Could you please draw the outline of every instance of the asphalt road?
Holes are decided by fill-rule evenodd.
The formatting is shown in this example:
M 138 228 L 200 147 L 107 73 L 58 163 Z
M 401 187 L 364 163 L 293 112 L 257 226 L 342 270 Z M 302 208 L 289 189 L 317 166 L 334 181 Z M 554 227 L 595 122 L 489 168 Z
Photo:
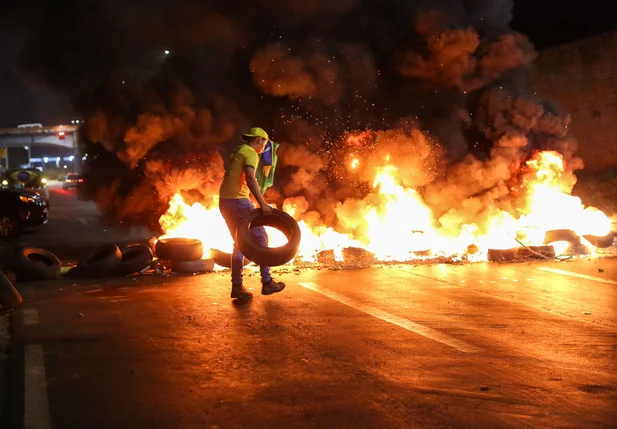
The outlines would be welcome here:
M 352 271 L 278 269 L 278 277 L 289 285 L 281 294 L 265 297 L 258 294 L 258 276 L 247 277 L 247 284 L 257 295 L 251 302 L 239 303 L 230 301 L 228 272 L 191 276 L 146 276 L 95 281 L 62 280 L 18 285 L 26 303 L 12 316 L 14 340 L 10 350 L 7 400 L 2 428 L 257 428 L 617 428 L 617 258 L 563 262 L 378 267 Z

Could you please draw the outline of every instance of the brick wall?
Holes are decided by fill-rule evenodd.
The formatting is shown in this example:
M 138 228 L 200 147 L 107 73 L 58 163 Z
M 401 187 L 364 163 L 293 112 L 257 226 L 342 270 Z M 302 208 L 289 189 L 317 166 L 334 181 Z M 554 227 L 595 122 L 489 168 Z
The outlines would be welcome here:
M 610 167 L 617 167 L 617 31 L 592 37 L 541 51 L 535 65 L 532 82 L 535 91 L 543 98 L 553 100 L 560 107 L 571 114 L 572 118 L 570 129 L 579 142 L 578 155 L 582 157 L 588 170 L 598 170 Z

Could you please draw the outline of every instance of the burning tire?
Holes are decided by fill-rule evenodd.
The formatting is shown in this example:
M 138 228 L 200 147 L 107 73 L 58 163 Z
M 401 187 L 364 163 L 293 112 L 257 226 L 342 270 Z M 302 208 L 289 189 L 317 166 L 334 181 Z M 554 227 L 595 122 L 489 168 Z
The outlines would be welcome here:
M 524 247 L 524 246 L 508 249 L 489 249 L 488 252 L 487 257 L 490 262 L 504 262 L 520 260 L 537 259 L 553 259 L 556 255 L 554 246 L 549 245 L 542 246 L 530 246 Z
M 7 310 L 14 309 L 18 307 L 22 304 L 23 300 L 20 294 L 15 288 L 10 280 L 0 271 L 0 306 L 3 310 Z
M 152 261 L 153 257 L 152 250 L 148 246 L 141 244 L 134 244 L 132 245 L 124 246 L 120 249 L 121 253 L 121 260 L 117 266 L 116 273 L 120 275 L 127 275 L 141 271 Z
M 345 262 L 350 263 L 368 265 L 375 263 L 377 259 L 375 255 L 369 251 L 365 249 L 357 247 L 347 247 L 342 250 L 342 255 Z
M 201 259 L 204 252 L 202 242 L 196 239 L 184 238 L 165 238 L 157 241 L 155 247 L 156 256 L 160 259 L 175 262 L 189 261 Z
M 254 209 L 239 224 L 236 234 L 236 242 L 243 254 L 249 259 L 259 265 L 272 266 L 276 266 L 283 265 L 294 258 L 299 248 L 301 237 L 301 231 L 295 219 L 283 211 L 278 209 L 273 209 L 272 214 L 268 216 L 264 216 L 261 209 Z M 287 237 L 288 241 L 284 246 L 273 248 L 259 245 L 250 232 L 251 229 L 260 226 L 267 226 L 272 227 L 280 231 Z
M 488 261 L 493 262 L 502 262 L 511 261 L 515 259 L 516 255 L 516 248 L 510 249 L 488 249 L 487 256 Z
M 181 274 L 189 274 L 210 272 L 214 270 L 215 261 L 211 258 L 207 259 L 203 259 L 188 261 L 179 261 L 172 262 L 171 269 L 175 272 Z
M 219 265 L 219 266 L 227 268 L 231 268 L 231 259 L 232 255 L 230 253 L 226 252 L 216 249 L 211 249 L 211 256 L 213 259 L 215 264 Z M 244 267 L 252 262 L 248 258 L 244 257 Z
M 614 242 L 614 237 L 612 233 L 610 233 L 605 236 L 600 236 L 586 235 L 582 236 L 594 246 L 598 248 L 607 248 L 612 246 Z
M 57 278 L 61 270 L 61 261 L 53 254 L 43 249 L 35 248 L 23 248 L 18 251 L 15 266 L 15 271 L 18 280 L 33 281 L 53 280 Z
M 574 245 L 577 245 L 581 243 L 580 236 L 572 230 L 566 229 L 558 229 L 556 230 L 548 230 L 545 234 L 544 244 L 549 244 L 557 242 L 568 242 Z
M 122 254 L 118 246 L 111 244 L 102 247 L 98 250 L 89 254 L 78 262 L 76 273 L 77 271 L 80 276 L 89 277 L 103 277 L 114 273 L 122 259 Z

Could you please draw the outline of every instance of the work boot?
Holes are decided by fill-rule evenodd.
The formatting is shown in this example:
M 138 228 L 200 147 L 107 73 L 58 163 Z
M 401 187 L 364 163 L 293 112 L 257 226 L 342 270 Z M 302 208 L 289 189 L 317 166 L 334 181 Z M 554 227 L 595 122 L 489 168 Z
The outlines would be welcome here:
M 270 295 L 281 291 L 285 288 L 285 284 L 282 282 L 278 282 L 272 279 L 268 282 L 262 284 L 262 295 Z
M 251 299 L 254 295 L 244 287 L 242 283 L 238 285 L 232 285 L 231 298 L 239 299 L 243 300 L 247 299 Z

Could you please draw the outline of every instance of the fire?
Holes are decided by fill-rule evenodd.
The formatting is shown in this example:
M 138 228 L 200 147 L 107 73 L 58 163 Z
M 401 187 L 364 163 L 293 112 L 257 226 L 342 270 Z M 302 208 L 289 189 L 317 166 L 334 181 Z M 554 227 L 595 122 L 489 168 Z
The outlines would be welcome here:
M 430 209 L 416 190 L 403 186 L 398 178 L 398 171 L 387 155 L 386 164 L 377 168 L 371 193 L 361 201 L 341 202 L 338 209 L 343 210 L 351 204 L 352 217 L 340 217 L 337 229 L 302 218 L 309 204 L 301 196 L 284 201 L 283 209 L 298 221 L 302 234 L 302 240 L 296 261 L 315 261 L 320 251 L 334 249 L 335 259 L 342 260 L 342 249 L 349 247 L 361 247 L 373 253 L 380 261 L 407 261 L 422 258 L 444 256 L 456 259 L 464 257 L 468 260 L 485 260 L 489 248 L 515 248 L 519 242 L 528 245 L 542 245 L 546 231 L 557 229 L 571 229 L 580 235 L 607 235 L 610 231 L 610 220 L 604 213 L 592 207 L 585 207 L 579 198 L 569 194 L 576 179 L 566 172 L 563 157 L 557 152 L 543 151 L 537 153 L 525 163 L 521 183 L 516 190 L 520 196 L 518 212 L 514 213 L 495 208 L 487 210 L 480 222 L 463 225 L 459 231 L 449 231 L 437 222 Z M 208 257 L 211 247 L 231 253 L 233 245 L 232 238 L 218 209 L 217 199 L 210 207 L 197 203 L 188 206 L 179 193 L 172 198 L 168 211 L 159 219 L 166 237 L 192 237 L 202 240 L 205 249 L 204 257 Z M 279 231 L 269 228 L 270 246 L 281 246 L 287 240 Z M 354 156 L 349 166 L 353 170 L 359 166 L 360 161 Z M 352 144 L 357 144 L 354 136 Z

